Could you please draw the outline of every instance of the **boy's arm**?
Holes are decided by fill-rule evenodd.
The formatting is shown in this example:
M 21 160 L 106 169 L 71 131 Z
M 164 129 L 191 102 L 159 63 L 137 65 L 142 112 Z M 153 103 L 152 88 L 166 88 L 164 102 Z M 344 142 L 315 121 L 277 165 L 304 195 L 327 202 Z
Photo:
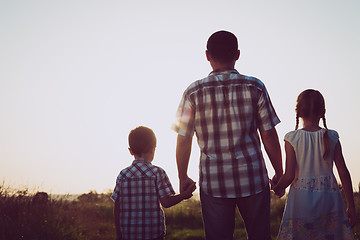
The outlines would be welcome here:
M 116 240 L 121 240 L 122 238 L 122 236 L 120 228 L 120 205 L 119 200 L 116 200 L 114 203 L 114 220 L 116 231 Z
M 195 182 L 193 184 L 188 186 L 182 193 L 178 194 L 173 194 L 160 198 L 160 202 L 161 204 L 164 208 L 168 208 L 177 204 L 181 202 L 182 200 L 190 198 L 192 196 L 192 192 L 196 189 Z
M 356 216 L 354 200 L 353 193 L 351 177 L 345 162 L 342 152 L 340 141 L 335 145 L 334 160 L 335 164 L 341 181 L 344 191 L 347 204 L 347 213 L 349 217 L 351 227 L 355 226 L 356 222 Z

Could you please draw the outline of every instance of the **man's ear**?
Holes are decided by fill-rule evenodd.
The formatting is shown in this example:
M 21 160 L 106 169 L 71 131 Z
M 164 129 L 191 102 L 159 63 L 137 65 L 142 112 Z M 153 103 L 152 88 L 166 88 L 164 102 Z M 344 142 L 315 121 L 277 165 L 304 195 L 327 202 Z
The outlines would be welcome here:
M 132 148 L 128 148 L 129 151 L 131 155 L 135 155 L 134 154 L 131 149 Z
M 237 50 L 237 52 L 235 60 L 238 60 L 240 56 L 240 50 Z
M 210 53 L 209 53 L 207 49 L 205 52 L 207 60 L 210 61 L 211 59 Z

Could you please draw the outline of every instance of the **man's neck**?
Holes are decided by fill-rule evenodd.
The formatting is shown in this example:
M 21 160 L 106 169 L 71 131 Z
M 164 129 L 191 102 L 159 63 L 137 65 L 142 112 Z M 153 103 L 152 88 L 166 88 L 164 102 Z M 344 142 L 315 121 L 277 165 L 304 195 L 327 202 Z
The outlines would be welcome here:
M 230 70 L 234 69 L 235 65 L 236 64 L 226 64 L 215 62 L 211 62 L 211 67 L 212 65 L 213 72 L 223 71 L 226 70 Z
M 235 69 L 233 68 L 223 68 L 221 69 L 217 69 L 212 71 L 211 73 L 220 73 L 228 71 L 232 71 Z

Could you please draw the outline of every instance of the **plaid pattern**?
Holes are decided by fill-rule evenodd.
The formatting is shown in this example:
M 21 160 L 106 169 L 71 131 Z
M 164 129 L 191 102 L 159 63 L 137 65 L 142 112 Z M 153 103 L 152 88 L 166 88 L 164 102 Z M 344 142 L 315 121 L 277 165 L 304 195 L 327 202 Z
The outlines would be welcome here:
M 192 84 L 185 90 L 177 112 L 177 120 L 173 128 L 180 135 L 192 137 L 195 131 L 201 152 L 200 161 L 200 189 L 212 197 L 221 197 L 232 198 L 249 196 L 261 192 L 269 181 L 263 157 L 261 151 L 261 145 L 257 130 L 264 131 L 272 129 L 280 121 L 275 112 L 264 84 L 256 78 L 242 75 L 235 70 L 219 72 L 213 72 L 207 77 Z
M 116 185 L 112 197 L 115 202 L 119 200 L 120 208 L 120 227 L 123 239 L 154 239 L 165 235 L 165 223 L 164 214 L 159 201 L 160 198 L 175 193 L 165 171 L 161 168 L 153 165 L 147 160 L 134 160 L 131 166 L 121 171 L 117 178 Z

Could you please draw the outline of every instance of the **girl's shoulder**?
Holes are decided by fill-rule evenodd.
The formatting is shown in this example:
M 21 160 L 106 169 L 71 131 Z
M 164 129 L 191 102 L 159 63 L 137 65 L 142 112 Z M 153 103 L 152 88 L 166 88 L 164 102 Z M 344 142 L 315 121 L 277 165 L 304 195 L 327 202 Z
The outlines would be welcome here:
M 339 139 L 339 135 L 337 131 L 336 130 L 328 129 L 328 134 L 329 138 L 334 139 L 332 140 L 337 141 Z
M 289 141 L 290 141 L 297 137 L 301 134 L 301 130 L 299 129 L 295 130 L 289 132 L 285 134 L 284 139 L 284 140 Z
M 294 147 L 296 147 L 297 143 L 301 137 L 301 135 L 302 135 L 300 130 L 295 130 L 291 131 L 285 134 L 284 138 L 284 142 L 285 141 L 289 143 Z
M 306 134 L 324 134 L 325 130 L 326 129 L 322 129 L 320 130 L 315 132 L 311 132 L 305 131 L 301 129 L 297 129 L 289 132 L 285 134 L 284 140 L 287 141 L 291 142 L 298 138 L 299 138 Z M 339 139 L 339 135 L 337 131 L 332 129 L 328 129 L 328 134 L 331 139 L 335 140 Z
M 332 129 L 328 129 L 328 133 L 334 135 L 335 136 L 339 136 L 338 132 L 337 131 Z

